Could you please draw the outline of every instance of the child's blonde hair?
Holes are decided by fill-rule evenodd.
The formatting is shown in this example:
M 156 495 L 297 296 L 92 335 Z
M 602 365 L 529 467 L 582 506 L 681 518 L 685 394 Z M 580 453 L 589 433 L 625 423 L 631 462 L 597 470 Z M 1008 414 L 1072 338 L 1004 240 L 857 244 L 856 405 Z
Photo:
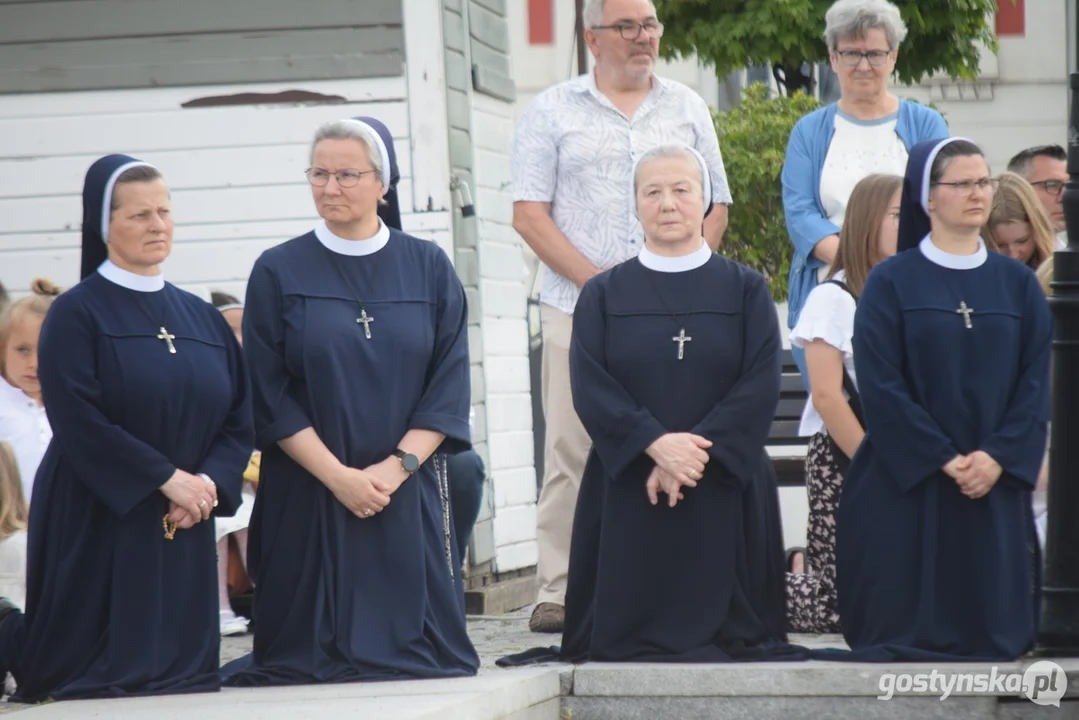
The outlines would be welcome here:
M 7 441 L 0 441 L 0 542 L 17 532 L 26 530 L 28 525 L 28 505 L 23 493 L 21 477 L 12 446 Z
M 6 377 L 5 361 L 8 341 L 14 326 L 33 316 L 44 318 L 54 300 L 64 290 L 45 278 L 37 278 L 32 283 L 31 287 L 33 294 L 12 303 L 5 308 L 0 316 L 0 376 Z

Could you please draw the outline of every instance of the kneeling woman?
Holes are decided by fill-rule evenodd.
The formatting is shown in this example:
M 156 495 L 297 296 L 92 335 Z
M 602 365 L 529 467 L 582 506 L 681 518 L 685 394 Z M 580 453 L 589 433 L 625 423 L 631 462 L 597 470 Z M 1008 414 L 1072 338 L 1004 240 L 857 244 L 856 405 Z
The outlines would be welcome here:
M 210 304 L 165 282 L 159 265 L 170 255 L 173 228 L 168 189 L 158 170 L 126 156 L 112 155 L 95 162 L 87 174 L 84 192 L 82 281 L 55 300 L 42 327 L 38 366 L 45 408 L 55 435 L 37 472 L 29 528 L 26 616 L 6 605 L 0 623 L 0 662 L 18 681 L 16 700 L 26 701 L 215 690 L 220 686 L 214 531 L 211 512 L 229 516 L 240 506 L 242 475 L 255 438 L 240 348 L 224 319 Z
M 575 310 L 570 357 L 573 403 L 594 443 L 583 478 L 574 522 L 562 654 L 564 660 L 633 661 L 653 660 L 716 662 L 797 654 L 785 640 L 784 569 L 776 481 L 764 447 L 779 394 L 781 342 L 774 303 L 761 275 L 711 252 L 700 234 L 710 190 L 703 160 L 684 146 L 661 146 L 643 155 L 634 175 L 634 193 L 647 244 L 640 255 L 588 281 Z
M 380 216 L 394 214 L 397 171 L 391 135 L 379 121 L 364 119 L 327 123 L 316 132 L 307 175 L 322 222 L 313 231 L 266 251 L 256 263 L 249 284 L 243 326 L 244 347 L 252 371 L 258 444 L 262 452 L 260 485 L 249 530 L 249 569 L 254 585 L 254 653 L 225 668 L 230 685 L 307 683 L 472 675 L 479 661 L 468 638 L 447 478 L 447 453 L 470 448 L 467 312 L 464 290 L 444 252 L 437 245 L 390 228 Z
M 904 183 L 897 255 L 876 267 L 867 282 L 855 315 L 854 354 L 866 434 L 844 481 L 837 521 L 838 599 L 844 635 L 856 659 L 934 661 L 955 659 L 1010 660 L 1025 654 L 1035 640 L 1039 566 L 1031 500 L 1046 445 L 1051 316 L 1033 271 L 987 249 L 978 234 L 989 213 L 994 184 L 980 148 L 964 139 L 921 142 L 911 153 Z

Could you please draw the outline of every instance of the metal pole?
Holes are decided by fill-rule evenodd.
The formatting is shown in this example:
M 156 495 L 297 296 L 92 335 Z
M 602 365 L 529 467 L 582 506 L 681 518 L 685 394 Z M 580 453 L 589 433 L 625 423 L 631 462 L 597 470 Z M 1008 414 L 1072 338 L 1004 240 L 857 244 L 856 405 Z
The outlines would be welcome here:
M 1068 178 L 1062 199 L 1068 236 L 1067 248 L 1055 252 L 1052 292 L 1049 302 L 1054 316 L 1054 331 L 1052 353 L 1052 414 L 1048 511 L 1042 605 L 1039 632 L 1039 654 L 1050 656 L 1079 656 L 1079 443 L 1075 442 L 1079 435 L 1079 131 L 1079 71 L 1070 74 L 1071 97 L 1068 130 Z M 1079 13 L 1072 9 L 1071 18 L 1075 25 L 1075 47 L 1079 49 Z
M 584 0 L 576 0 L 575 4 L 576 22 L 576 33 L 577 75 L 588 73 L 588 54 L 587 45 L 584 39 L 584 22 L 583 18 Z

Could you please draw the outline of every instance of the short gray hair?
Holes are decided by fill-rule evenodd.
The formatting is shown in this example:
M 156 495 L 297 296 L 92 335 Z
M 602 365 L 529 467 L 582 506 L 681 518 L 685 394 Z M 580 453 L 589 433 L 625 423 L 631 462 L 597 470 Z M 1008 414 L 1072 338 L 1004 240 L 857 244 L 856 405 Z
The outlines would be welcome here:
M 886 0 L 837 0 L 826 13 L 824 37 L 829 51 L 836 50 L 839 41 L 847 39 L 863 39 L 868 31 L 875 29 L 883 30 L 890 50 L 896 50 L 907 34 L 907 28 L 896 5 Z
M 313 155 L 318 144 L 325 140 L 336 140 L 351 139 L 360 142 L 365 148 L 368 159 L 377 177 L 383 178 L 382 158 L 378 140 L 373 131 L 361 123 L 346 119 L 324 123 L 316 131 L 310 150 L 310 162 L 313 162 Z
M 602 24 L 603 20 L 603 14 L 606 0 L 586 0 L 582 13 L 584 28 L 591 28 Z

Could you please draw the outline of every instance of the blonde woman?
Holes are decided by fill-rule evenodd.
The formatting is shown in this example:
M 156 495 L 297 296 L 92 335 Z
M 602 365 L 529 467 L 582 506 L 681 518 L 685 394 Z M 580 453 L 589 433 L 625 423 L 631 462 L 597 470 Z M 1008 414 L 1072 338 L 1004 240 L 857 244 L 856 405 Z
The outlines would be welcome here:
M 814 288 L 791 335 L 791 345 L 804 349 L 812 391 L 801 421 L 800 434 L 810 438 L 806 464 L 806 481 L 810 507 L 807 550 L 802 558 L 795 554 L 792 570 L 787 576 L 787 608 L 790 630 L 797 632 L 840 632 L 836 590 L 835 539 L 836 513 L 845 471 L 864 434 L 857 394 L 853 349 L 853 337 L 856 302 L 874 265 L 896 253 L 902 177 L 888 174 L 872 174 L 858 182 L 852 191 L 840 237 L 835 261 L 824 283 Z
M 1013 258 L 1036 270 L 1048 259 L 1052 257 L 1056 244 L 1056 234 L 1049 217 L 1030 183 L 1017 173 L 1004 172 L 999 177 L 988 220 L 982 230 L 982 237 L 989 249 Z

